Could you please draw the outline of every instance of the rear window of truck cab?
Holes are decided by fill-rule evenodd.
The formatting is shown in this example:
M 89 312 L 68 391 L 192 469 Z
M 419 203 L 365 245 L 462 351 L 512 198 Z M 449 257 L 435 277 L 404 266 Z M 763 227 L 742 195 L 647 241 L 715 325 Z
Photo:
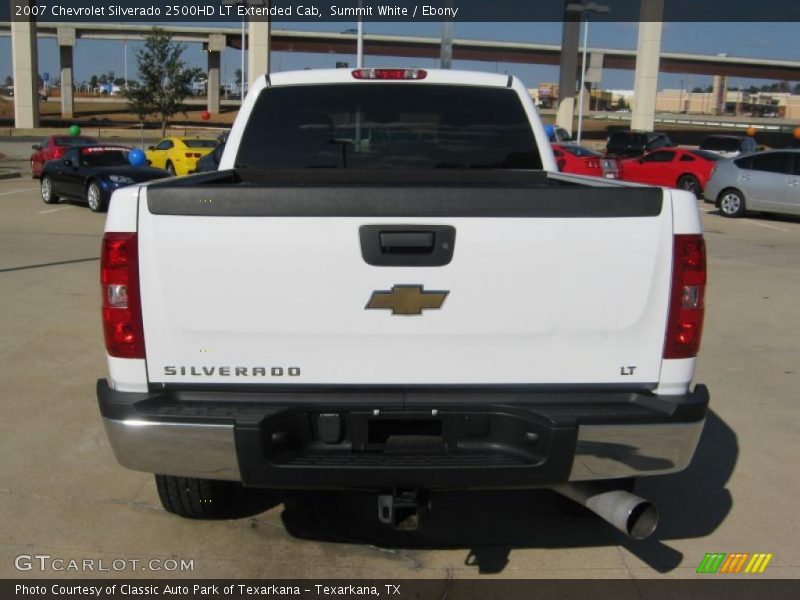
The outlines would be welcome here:
M 259 95 L 245 128 L 236 159 L 236 168 L 269 170 L 293 169 L 542 169 L 542 163 L 528 118 L 516 92 L 508 88 L 402 83 L 333 84 L 266 88 Z

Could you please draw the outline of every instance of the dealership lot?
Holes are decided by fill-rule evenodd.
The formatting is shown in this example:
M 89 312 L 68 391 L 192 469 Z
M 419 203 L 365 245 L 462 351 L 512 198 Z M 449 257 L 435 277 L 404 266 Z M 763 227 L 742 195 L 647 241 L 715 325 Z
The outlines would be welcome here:
M 696 381 L 709 385 L 713 407 L 694 463 L 686 472 L 641 483 L 639 493 L 658 504 L 663 518 L 653 541 L 631 542 L 599 520 L 562 515 L 549 492 L 529 491 L 435 495 L 434 518 L 420 532 L 399 534 L 382 529 L 377 522 L 375 497 L 356 494 L 266 494 L 253 499 L 239 520 L 192 523 L 162 511 L 151 475 L 127 471 L 115 463 L 103 431 L 94 396 L 95 381 L 106 374 L 99 310 L 98 257 L 104 218 L 77 204 L 43 205 L 35 180 L 0 180 L 0 357 L 4 373 L 0 404 L 0 577 L 69 575 L 89 577 L 98 573 L 44 570 L 17 571 L 14 558 L 20 555 L 46 555 L 66 561 L 92 560 L 95 571 L 102 565 L 118 576 L 390 578 L 503 576 L 516 578 L 693 576 L 706 552 L 774 553 L 764 577 L 800 577 L 800 527 L 794 517 L 800 486 L 796 473 L 800 452 L 797 436 L 798 373 L 800 364 L 800 219 L 761 217 L 725 220 L 708 204 L 700 204 L 709 254 L 709 281 L 705 332 Z M 193 569 L 182 572 L 166 570 L 191 560 Z

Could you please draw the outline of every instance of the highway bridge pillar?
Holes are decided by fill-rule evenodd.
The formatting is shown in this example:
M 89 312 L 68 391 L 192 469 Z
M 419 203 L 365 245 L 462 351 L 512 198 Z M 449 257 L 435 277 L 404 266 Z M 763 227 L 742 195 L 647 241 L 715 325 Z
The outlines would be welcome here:
M 57 32 L 57 38 L 59 47 L 60 63 L 60 78 L 61 110 L 62 118 L 67 119 L 72 119 L 74 115 L 73 49 L 75 44 L 75 29 L 67 27 L 58 27 Z
M 207 46 L 207 110 L 214 115 L 220 113 L 220 75 L 221 53 L 225 46 L 225 36 L 221 34 L 211 34 Z
M 572 133 L 573 129 L 573 120 L 575 105 L 575 95 L 578 65 L 578 54 L 580 27 L 580 13 L 573 11 L 565 11 L 562 32 L 562 38 L 556 124 Z
M 15 128 L 34 128 L 39 126 L 38 71 L 37 48 L 36 25 L 34 21 L 17 21 L 11 20 L 13 76 L 14 80 L 14 98 Z M 12 1 L 12 12 L 15 4 L 21 3 Z M 29 5 L 35 5 L 34 0 L 30 0 Z
M 631 129 L 652 131 L 654 126 L 656 99 L 657 95 L 663 21 L 664 0 L 642 0 L 641 5 L 635 74 Z
M 248 68 L 247 73 L 248 89 L 252 86 L 257 79 L 269 73 L 270 65 L 270 21 L 265 17 L 252 18 L 249 24 L 248 37 Z

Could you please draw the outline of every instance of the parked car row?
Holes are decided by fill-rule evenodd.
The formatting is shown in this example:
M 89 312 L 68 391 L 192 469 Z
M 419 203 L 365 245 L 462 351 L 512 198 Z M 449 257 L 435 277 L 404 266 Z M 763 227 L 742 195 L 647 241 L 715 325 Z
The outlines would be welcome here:
M 548 131 L 559 170 L 569 173 L 614 179 L 687 190 L 717 206 L 724 217 L 741 217 L 749 210 L 800 215 L 800 149 L 758 151 L 758 145 L 753 137 L 738 135 L 708 135 L 697 149 L 678 147 L 666 134 L 654 132 L 615 132 L 608 138 L 605 155 L 570 142 L 555 142 L 553 133 Z
M 125 186 L 171 176 L 193 173 L 199 170 L 198 163 L 206 156 L 217 156 L 215 167 L 222 152 L 213 152 L 220 145 L 218 140 L 201 138 L 187 138 L 169 137 L 148 148 L 145 154 L 146 164 L 132 165 L 129 157 L 133 149 L 125 145 L 101 144 L 93 138 L 82 136 L 50 136 L 32 147 L 34 151 L 30 159 L 32 176 L 41 179 L 41 197 L 45 203 L 52 204 L 64 199 L 78 200 L 86 203 L 95 212 L 106 211 L 112 192 Z
M 70 147 L 61 158 L 50 160 L 45 163 L 41 173 L 41 198 L 47 204 L 53 204 L 67 198 L 85 202 L 93 212 L 104 212 L 107 208 L 111 195 L 115 190 L 132 184 L 144 182 L 170 176 L 166 171 L 148 166 L 132 166 L 129 161 L 129 146 L 96 145 Z

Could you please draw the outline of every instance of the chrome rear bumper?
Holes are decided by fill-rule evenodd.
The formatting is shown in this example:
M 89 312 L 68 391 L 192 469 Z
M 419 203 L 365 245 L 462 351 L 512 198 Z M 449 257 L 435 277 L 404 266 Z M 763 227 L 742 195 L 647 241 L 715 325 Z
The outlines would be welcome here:
M 418 476 L 438 486 L 436 469 L 441 467 L 441 486 L 476 483 L 475 487 L 539 487 L 566 481 L 585 481 L 668 474 L 683 470 L 690 464 L 702 432 L 709 395 L 702 385 L 697 390 L 682 399 L 691 411 L 663 417 L 662 422 L 643 422 L 642 411 L 631 413 L 629 423 L 621 416 L 618 423 L 583 424 L 580 411 L 544 413 L 537 405 L 518 406 L 477 404 L 442 407 L 440 417 L 462 419 L 464 414 L 495 417 L 499 414 L 505 421 L 491 421 L 486 446 L 507 443 L 512 461 L 506 464 L 499 460 L 494 463 L 458 462 L 460 452 L 476 442 L 468 434 L 449 446 L 450 463 L 440 455 L 432 462 L 401 461 L 396 453 L 386 455 L 383 461 L 381 453 L 357 452 L 355 443 L 350 449 L 314 441 L 314 425 L 308 425 L 320 411 L 319 406 L 270 407 L 267 416 L 253 415 L 254 406 L 213 404 L 213 408 L 189 408 L 172 398 L 168 409 L 159 404 L 160 396 L 134 395 L 129 404 L 125 395 L 108 388 L 98 389 L 106 432 L 118 462 L 129 469 L 159 474 L 243 482 L 247 485 L 283 487 L 329 487 L 379 484 L 384 485 L 398 474 L 404 485 Z M 310 458 L 275 459 L 281 448 L 271 444 L 276 431 L 282 431 L 291 420 L 289 432 L 308 427 L 299 437 L 298 454 L 306 453 Z M 512 460 L 530 447 L 516 437 L 530 427 L 537 427 L 544 448 L 533 448 L 520 466 Z M 343 423 L 349 418 L 347 411 L 372 414 L 358 407 L 345 408 L 328 404 L 325 411 L 341 411 Z M 407 413 L 401 409 L 383 414 L 406 418 Z M 572 424 L 557 421 L 562 414 L 568 414 Z

